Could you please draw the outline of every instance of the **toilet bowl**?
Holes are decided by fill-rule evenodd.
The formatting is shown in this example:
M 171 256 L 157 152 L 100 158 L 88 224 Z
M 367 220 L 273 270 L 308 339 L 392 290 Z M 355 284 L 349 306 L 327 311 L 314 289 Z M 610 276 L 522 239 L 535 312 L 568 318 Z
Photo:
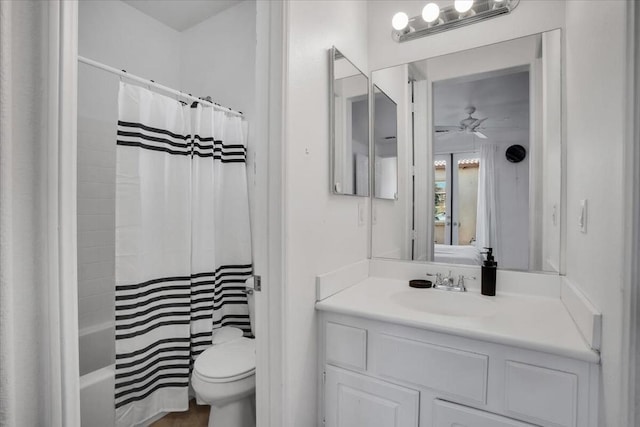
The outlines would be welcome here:
M 224 327 L 214 331 L 212 346 L 199 355 L 196 359 L 191 378 L 191 384 L 196 396 L 197 403 L 211 405 L 208 427 L 255 427 L 255 369 L 256 365 L 255 348 L 255 340 L 243 337 L 241 329 L 230 327 Z M 249 296 L 249 308 L 253 332 L 253 297 Z

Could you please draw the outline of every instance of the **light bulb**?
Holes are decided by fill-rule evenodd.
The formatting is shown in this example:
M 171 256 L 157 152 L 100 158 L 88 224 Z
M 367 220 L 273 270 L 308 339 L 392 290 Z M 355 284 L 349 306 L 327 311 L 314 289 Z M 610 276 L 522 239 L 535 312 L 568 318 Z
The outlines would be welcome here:
M 436 21 L 438 18 L 440 13 L 440 9 L 438 5 L 434 3 L 429 3 L 423 8 L 422 13 L 422 17 L 425 22 L 430 23 Z
M 404 29 L 408 25 L 409 19 L 408 15 L 406 13 L 402 12 L 398 12 L 393 16 L 392 21 L 392 25 L 395 30 L 400 31 Z
M 473 5 L 473 0 L 455 0 L 454 2 L 454 6 L 457 12 L 463 14 L 461 13 L 465 13 L 469 11 Z

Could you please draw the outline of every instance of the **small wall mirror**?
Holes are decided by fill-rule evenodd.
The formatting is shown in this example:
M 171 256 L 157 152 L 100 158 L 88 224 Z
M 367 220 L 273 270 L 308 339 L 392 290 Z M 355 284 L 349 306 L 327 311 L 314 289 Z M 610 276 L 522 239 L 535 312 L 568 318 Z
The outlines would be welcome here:
M 332 47 L 330 51 L 330 103 L 331 167 L 331 191 L 335 194 L 361 196 L 365 197 L 369 195 L 369 81 L 367 76 L 363 73 L 336 48 Z
M 398 157 L 397 134 L 397 104 L 393 99 L 374 84 L 373 88 L 374 130 L 374 153 L 375 165 L 374 169 L 375 173 L 374 180 L 374 197 L 380 199 L 397 199 L 397 171 Z
M 375 199 L 372 203 L 372 256 L 407 260 L 453 264 L 481 265 L 483 247 L 493 247 L 499 267 L 518 270 L 558 272 L 560 264 L 560 230 L 562 182 L 561 133 L 561 39 L 560 29 L 500 43 L 403 64 L 372 72 L 376 110 L 374 116 L 375 151 L 374 178 L 384 175 L 386 164 L 378 161 L 379 140 L 387 130 L 389 117 L 377 111 L 384 108 L 385 94 L 396 104 L 397 128 L 395 147 L 398 174 L 397 199 L 392 203 Z M 379 196 L 377 182 L 375 197 Z

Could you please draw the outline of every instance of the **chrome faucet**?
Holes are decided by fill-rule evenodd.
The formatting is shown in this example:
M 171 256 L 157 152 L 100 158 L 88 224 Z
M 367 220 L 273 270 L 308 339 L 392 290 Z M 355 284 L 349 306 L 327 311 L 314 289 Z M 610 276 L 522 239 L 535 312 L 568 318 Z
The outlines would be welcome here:
M 458 281 L 456 285 L 454 285 L 454 279 L 451 269 L 446 277 L 445 277 L 440 273 L 433 274 L 427 273 L 427 276 L 436 276 L 435 282 L 432 287 L 435 289 L 460 292 L 466 292 L 465 279 L 476 280 L 476 277 L 466 277 L 463 275 L 458 275 Z

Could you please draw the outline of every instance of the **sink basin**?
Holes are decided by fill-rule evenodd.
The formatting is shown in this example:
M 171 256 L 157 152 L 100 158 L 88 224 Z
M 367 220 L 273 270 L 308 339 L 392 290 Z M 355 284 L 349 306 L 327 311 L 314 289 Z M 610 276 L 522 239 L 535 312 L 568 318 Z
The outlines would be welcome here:
M 438 290 L 418 291 L 409 290 L 393 294 L 390 298 L 393 302 L 402 306 L 410 309 L 428 313 L 447 316 L 464 317 L 486 317 L 495 314 L 494 302 L 484 297 L 468 293 L 451 292 Z

